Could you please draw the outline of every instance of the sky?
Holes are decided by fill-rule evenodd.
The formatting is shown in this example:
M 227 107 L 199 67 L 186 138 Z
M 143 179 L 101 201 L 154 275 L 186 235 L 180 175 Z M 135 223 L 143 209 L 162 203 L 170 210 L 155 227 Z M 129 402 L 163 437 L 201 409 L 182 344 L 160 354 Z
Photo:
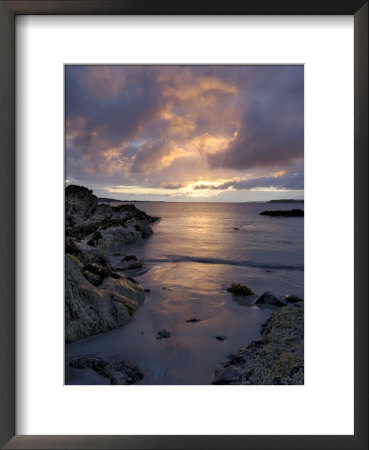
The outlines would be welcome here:
M 87 186 L 98 196 L 124 200 L 245 202 L 287 198 L 302 199 L 304 184 L 304 70 L 302 65 L 228 65 L 188 66 L 67 65 L 65 71 L 66 155 L 66 183 Z

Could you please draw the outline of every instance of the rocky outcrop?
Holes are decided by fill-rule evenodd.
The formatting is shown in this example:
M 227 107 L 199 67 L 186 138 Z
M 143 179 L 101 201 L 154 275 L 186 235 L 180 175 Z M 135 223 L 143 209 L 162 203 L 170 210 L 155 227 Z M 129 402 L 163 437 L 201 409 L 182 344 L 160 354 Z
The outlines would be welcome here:
M 81 358 L 77 360 L 72 360 L 69 364 L 70 367 L 80 369 L 90 368 L 99 374 L 110 379 L 111 384 L 116 385 L 124 385 L 135 384 L 144 378 L 144 374 L 139 367 L 133 360 L 117 358 L 112 359 L 92 358 Z
M 96 209 L 98 205 L 98 201 L 96 197 L 92 193 L 92 191 L 84 187 L 73 185 L 68 185 L 65 190 L 65 215 L 66 227 L 77 225 L 82 223 L 92 216 Z
M 275 310 L 270 318 L 261 326 L 261 337 L 244 348 L 230 355 L 229 359 L 217 370 L 213 384 L 246 384 L 250 385 L 259 384 L 267 385 L 278 384 L 304 384 L 304 305 L 303 300 Z
M 276 217 L 274 216 L 285 217 L 304 217 L 304 211 L 300 209 L 293 209 L 291 210 L 278 210 L 264 211 L 260 213 L 260 215 L 264 215 L 271 216 Z
M 138 259 L 135 255 L 126 255 L 115 267 L 116 269 L 120 271 L 125 271 L 130 270 L 139 269 L 143 267 L 143 263 L 140 261 Z
M 132 243 L 138 239 L 145 238 L 152 234 L 151 225 L 156 219 L 139 210 L 135 206 L 130 204 L 113 207 L 105 204 L 98 204 L 98 200 L 91 190 L 81 186 L 69 185 L 65 191 L 65 216 L 66 220 L 65 261 L 65 340 L 67 344 L 82 338 L 113 329 L 128 323 L 131 317 L 145 297 L 145 291 L 139 283 L 132 278 L 127 277 L 117 271 L 123 269 L 112 267 L 109 260 L 102 249 Z M 123 268 L 127 270 L 143 265 L 133 255 L 127 257 L 122 263 Z M 91 360 L 92 368 L 101 367 L 97 363 Z
M 125 204 L 114 207 L 104 204 L 99 205 L 97 197 L 88 189 L 84 187 L 73 185 L 68 185 L 65 191 L 65 198 L 66 236 L 77 240 L 94 247 L 105 248 L 133 243 L 138 239 L 144 239 L 152 234 L 151 224 L 158 219 L 148 215 L 131 204 Z
M 269 292 L 265 292 L 256 300 L 255 304 L 266 304 L 276 306 L 285 306 L 287 303 L 286 299 L 280 296 L 275 295 Z
M 116 279 L 109 276 L 105 277 L 98 287 L 94 285 L 95 283 L 84 273 L 85 265 L 75 256 L 67 254 L 65 260 L 65 339 L 66 343 L 70 343 L 79 339 L 109 330 L 122 326 L 129 322 L 131 315 L 138 307 L 140 303 L 144 300 L 145 294 L 143 287 L 125 278 Z

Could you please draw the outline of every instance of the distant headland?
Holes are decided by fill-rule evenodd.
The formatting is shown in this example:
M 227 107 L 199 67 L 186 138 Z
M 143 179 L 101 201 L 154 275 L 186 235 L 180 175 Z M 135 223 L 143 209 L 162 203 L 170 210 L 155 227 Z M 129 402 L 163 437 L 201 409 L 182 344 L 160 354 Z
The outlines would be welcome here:
M 304 199 L 298 200 L 300 199 L 276 199 L 266 202 L 269 203 L 304 203 Z

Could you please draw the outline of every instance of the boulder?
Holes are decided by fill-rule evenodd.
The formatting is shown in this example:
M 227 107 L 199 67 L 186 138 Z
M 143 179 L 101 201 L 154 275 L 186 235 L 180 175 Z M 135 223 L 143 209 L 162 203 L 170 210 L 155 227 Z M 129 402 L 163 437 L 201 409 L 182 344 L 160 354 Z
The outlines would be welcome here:
M 70 361 L 69 366 L 73 368 L 82 369 L 89 368 L 101 375 L 110 379 L 112 385 L 120 385 L 135 384 L 144 378 L 144 374 L 139 367 L 134 361 L 127 359 L 122 359 L 117 357 L 115 358 L 82 358 Z
M 121 261 L 116 267 L 117 269 L 122 270 L 127 270 L 138 269 L 143 267 L 143 263 L 139 261 L 135 255 L 129 255 L 124 257 Z
M 285 298 L 288 304 L 289 303 L 296 303 L 305 301 L 301 298 L 295 295 L 289 295 L 285 296 Z
M 227 290 L 227 292 L 234 294 L 232 295 L 241 296 L 250 296 L 254 295 L 254 292 L 248 286 L 239 284 L 232 283 L 231 288 L 230 286 Z
M 98 206 L 98 202 L 97 197 L 93 195 L 92 191 L 85 187 L 81 186 L 73 185 L 68 185 L 65 190 L 65 215 L 66 227 L 73 226 L 77 224 L 80 224 L 87 220 L 94 212 Z
M 130 319 L 130 315 L 127 309 L 122 303 L 112 301 L 105 296 L 102 291 L 91 284 L 82 274 L 78 264 L 73 257 L 66 255 L 65 262 L 65 337 L 66 343 L 70 343 L 79 339 L 105 331 L 113 329 L 128 323 Z
M 231 354 L 228 359 L 216 370 L 213 384 L 241 384 L 252 385 L 256 384 L 267 385 L 279 384 L 298 385 L 304 384 L 304 305 L 302 301 L 276 310 L 266 322 L 262 325 L 260 338 L 256 339 L 247 346 L 242 348 L 237 352 Z
M 277 296 L 269 292 L 265 292 L 256 300 L 255 304 L 267 304 L 275 306 L 284 306 L 287 304 L 286 299 L 280 296 Z
M 99 264 L 103 266 L 110 266 L 109 261 L 102 250 L 90 245 L 81 242 L 75 241 L 75 245 L 78 251 L 78 258 L 81 262 L 86 263 Z
M 65 230 L 67 238 L 73 238 L 93 247 L 107 248 L 129 244 L 137 240 L 146 238 L 152 234 L 151 224 L 159 219 L 151 217 L 131 204 L 123 204 L 115 207 L 105 204 L 98 205 L 97 197 L 93 195 L 92 191 L 82 186 L 70 185 L 65 189 L 66 230 Z
M 65 334 L 66 344 L 82 338 L 119 327 L 129 322 L 131 316 L 137 309 L 146 296 L 143 287 L 125 278 L 115 279 L 109 276 L 97 287 L 82 275 L 79 260 L 74 256 L 66 255 L 65 262 Z

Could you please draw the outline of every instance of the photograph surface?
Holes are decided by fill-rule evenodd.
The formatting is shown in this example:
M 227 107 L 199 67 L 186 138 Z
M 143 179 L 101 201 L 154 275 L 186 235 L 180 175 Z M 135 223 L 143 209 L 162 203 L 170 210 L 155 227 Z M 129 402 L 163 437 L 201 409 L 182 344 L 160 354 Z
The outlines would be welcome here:
M 299 385 L 304 384 L 304 66 L 295 65 L 66 65 L 65 73 L 65 383 L 77 385 L 132 385 Z

